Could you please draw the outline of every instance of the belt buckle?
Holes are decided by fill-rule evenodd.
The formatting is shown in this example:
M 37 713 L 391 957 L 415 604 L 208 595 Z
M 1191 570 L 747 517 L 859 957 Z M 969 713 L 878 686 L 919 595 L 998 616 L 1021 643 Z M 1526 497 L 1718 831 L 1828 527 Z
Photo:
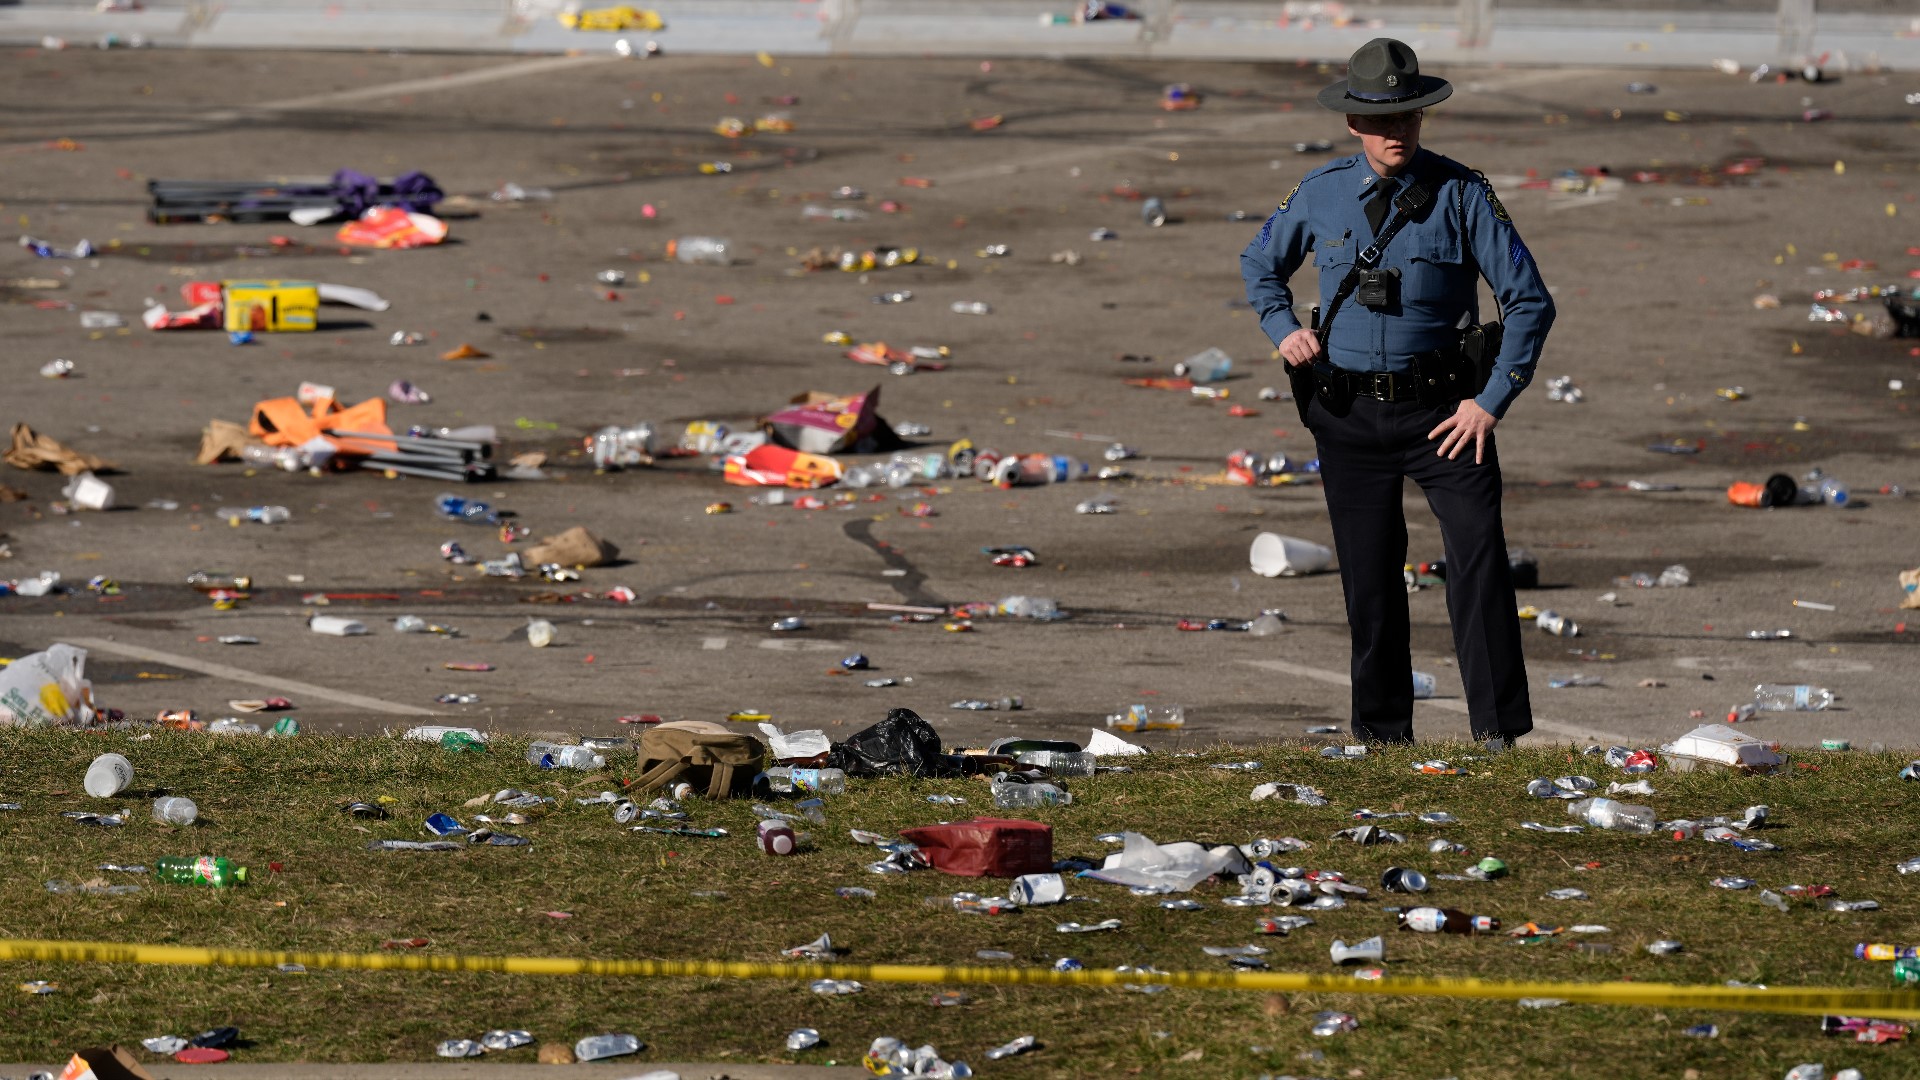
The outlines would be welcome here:
M 1393 377 L 1393 372 L 1375 372 L 1370 375 L 1371 383 L 1370 394 L 1382 402 L 1391 402 L 1395 401 Z

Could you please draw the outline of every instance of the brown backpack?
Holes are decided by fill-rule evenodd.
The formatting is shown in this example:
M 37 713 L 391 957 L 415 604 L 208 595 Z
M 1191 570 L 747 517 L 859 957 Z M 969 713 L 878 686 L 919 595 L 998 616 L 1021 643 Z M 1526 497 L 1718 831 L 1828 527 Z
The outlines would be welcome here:
M 633 785 L 643 790 L 670 789 L 675 783 L 686 782 L 710 800 L 750 794 L 754 777 L 761 771 L 767 750 L 758 738 L 711 721 L 681 721 L 658 724 L 646 730 L 640 741 L 638 755 L 641 774 Z

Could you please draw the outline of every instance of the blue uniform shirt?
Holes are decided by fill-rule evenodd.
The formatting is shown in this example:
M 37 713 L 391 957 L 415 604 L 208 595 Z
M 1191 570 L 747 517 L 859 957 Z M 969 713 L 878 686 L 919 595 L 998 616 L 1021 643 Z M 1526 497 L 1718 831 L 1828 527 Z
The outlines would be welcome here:
M 1394 184 L 1396 193 L 1414 176 L 1422 178 L 1433 198 L 1392 237 L 1378 266 L 1400 271 L 1397 305 L 1381 311 L 1368 310 L 1350 295 L 1335 315 L 1327 338 L 1327 359 L 1337 367 L 1360 372 L 1408 370 L 1414 355 L 1457 345 L 1464 318 L 1477 323 L 1478 276 L 1485 276 L 1497 300 L 1506 331 L 1489 383 L 1475 400 L 1483 409 L 1500 418 L 1532 377 L 1556 309 L 1530 253 L 1485 177 L 1456 162 L 1422 148 L 1399 177 L 1380 179 L 1362 154 L 1340 159 L 1309 173 L 1278 207 L 1240 258 L 1247 294 L 1265 332 L 1275 344 L 1299 329 L 1288 280 L 1311 252 L 1318 272 L 1323 310 L 1374 235 L 1364 207 L 1376 184 Z

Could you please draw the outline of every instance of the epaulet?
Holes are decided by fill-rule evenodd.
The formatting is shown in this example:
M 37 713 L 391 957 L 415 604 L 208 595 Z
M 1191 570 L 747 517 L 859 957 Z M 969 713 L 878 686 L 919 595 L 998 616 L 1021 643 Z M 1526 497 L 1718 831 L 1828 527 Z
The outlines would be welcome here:
M 1329 162 L 1310 172 L 1302 179 L 1302 183 L 1324 174 L 1351 168 L 1362 160 L 1363 155 L 1357 154 Z

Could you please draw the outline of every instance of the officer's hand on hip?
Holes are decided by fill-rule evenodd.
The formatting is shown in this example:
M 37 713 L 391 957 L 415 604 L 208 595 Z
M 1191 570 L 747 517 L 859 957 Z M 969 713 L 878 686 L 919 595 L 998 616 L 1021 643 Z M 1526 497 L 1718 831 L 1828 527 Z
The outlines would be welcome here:
M 1475 447 L 1475 464 L 1484 463 L 1484 451 L 1487 438 L 1497 424 L 1497 419 L 1471 399 L 1461 400 L 1456 411 L 1429 432 L 1428 439 L 1433 440 L 1445 434 L 1436 455 L 1455 460 L 1470 441 Z
M 1290 334 L 1279 343 L 1278 350 L 1288 366 L 1293 367 L 1310 363 L 1320 355 L 1320 346 L 1317 334 L 1313 330 L 1303 328 Z

